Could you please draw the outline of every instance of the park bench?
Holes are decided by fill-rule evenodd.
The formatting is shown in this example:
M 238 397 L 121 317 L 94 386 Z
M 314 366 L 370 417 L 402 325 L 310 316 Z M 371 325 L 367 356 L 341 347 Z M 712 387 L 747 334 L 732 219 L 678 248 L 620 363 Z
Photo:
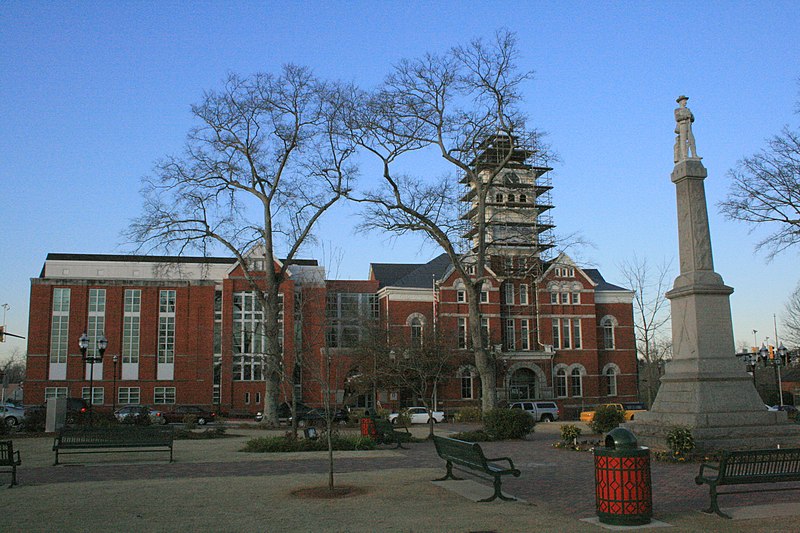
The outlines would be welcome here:
M 54 440 L 53 449 L 55 453 L 55 465 L 59 465 L 59 454 L 134 452 L 148 452 L 169 451 L 170 457 L 169 463 L 173 461 L 173 448 L 174 432 L 172 427 L 127 426 L 95 428 L 62 428 Z
M 454 464 L 464 471 L 480 477 L 492 477 L 494 484 L 494 494 L 490 497 L 478 501 L 483 502 L 493 501 L 497 498 L 508 501 L 516 501 L 516 498 L 504 496 L 501 491 L 501 476 L 512 475 L 519 478 L 521 471 L 515 468 L 512 460 L 508 457 L 492 458 L 486 458 L 479 444 L 445 437 L 433 436 L 435 447 L 439 456 L 446 461 L 446 475 L 442 478 L 433 481 L 443 481 L 449 479 L 457 480 L 461 479 L 454 476 L 452 472 Z M 496 464 L 499 461 L 506 461 L 507 465 Z
M 385 419 L 372 417 L 375 431 L 375 439 L 378 444 L 389 444 L 394 443 L 396 444 L 395 448 L 408 449 L 402 446 L 402 442 L 409 442 L 412 437 L 408 429 L 404 427 L 404 431 L 398 431 L 392 423 Z
M 0 441 L 0 467 L 7 467 L 11 469 L 5 472 L 11 472 L 12 478 L 10 488 L 17 484 L 16 477 L 16 467 L 21 464 L 21 460 L 19 451 L 14 451 L 13 446 L 13 442 L 9 440 L 10 441 Z
M 700 470 L 694 481 L 699 485 L 708 484 L 710 488 L 710 507 L 703 512 L 714 513 L 725 518 L 732 518 L 720 510 L 717 499 L 719 495 L 749 493 L 763 491 L 798 490 L 794 488 L 759 489 L 735 491 L 718 492 L 717 487 L 721 486 L 743 484 L 778 483 L 783 482 L 800 481 L 800 448 L 783 449 L 724 451 L 718 464 L 706 463 L 701 464 Z M 706 469 L 716 472 L 716 476 L 705 474 Z

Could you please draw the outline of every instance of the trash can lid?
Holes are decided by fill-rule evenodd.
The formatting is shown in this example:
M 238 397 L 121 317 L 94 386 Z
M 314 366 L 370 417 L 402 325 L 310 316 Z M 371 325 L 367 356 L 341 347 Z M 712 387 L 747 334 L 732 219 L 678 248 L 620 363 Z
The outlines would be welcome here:
M 637 440 L 634 434 L 626 428 L 619 427 L 610 431 L 607 435 L 605 441 L 605 446 L 608 448 L 617 449 L 621 449 L 637 448 Z

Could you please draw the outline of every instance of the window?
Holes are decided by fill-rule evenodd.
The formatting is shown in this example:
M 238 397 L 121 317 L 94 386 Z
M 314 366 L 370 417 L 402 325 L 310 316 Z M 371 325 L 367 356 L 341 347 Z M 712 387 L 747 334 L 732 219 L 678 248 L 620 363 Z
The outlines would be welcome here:
M 521 203 L 525 203 L 527 202 L 527 198 L 525 194 L 521 194 L 519 198 L 519 202 Z
M 508 281 L 504 286 L 504 293 L 505 303 L 508 305 L 513 305 L 515 302 L 515 296 L 514 285 Z
M 553 304 L 558 304 L 558 297 L 559 293 L 555 292 L 551 292 L 550 295 L 550 303 Z
M 418 317 L 412 318 L 410 323 L 411 335 L 411 346 L 415 348 L 419 348 L 422 346 L 423 332 L 423 325 L 422 320 Z
M 45 387 L 45 400 L 52 398 L 66 398 L 68 394 L 68 390 L 67 387 Z
M 529 323 L 529 319 L 522 319 L 520 322 L 520 348 L 523 350 L 530 350 L 530 338 Z
M 516 350 L 515 327 L 515 323 L 514 319 L 506 319 L 505 324 L 505 339 L 506 349 L 511 350 Z
M 489 324 L 489 319 L 485 317 L 481 317 L 481 334 L 483 346 L 486 348 L 488 348 L 491 342 L 491 338 Z
M 472 370 L 467 368 L 461 371 L 461 399 L 473 399 L 473 375 Z
M 574 304 L 580 304 L 580 293 L 576 292 L 572 292 L 571 295 L 571 303 Z
M 88 321 L 87 326 L 87 334 L 89 338 L 89 345 L 87 351 L 87 356 L 99 356 L 97 349 L 97 339 L 104 335 L 105 326 L 106 289 L 89 289 Z
M 555 382 L 556 394 L 557 397 L 567 397 L 567 378 L 566 369 L 560 367 L 556 372 L 556 378 Z
M 458 339 L 458 349 L 467 349 L 467 319 L 464 317 L 460 317 L 457 319 Z
M 581 327 L 580 323 L 580 319 L 572 319 L 572 332 L 573 340 L 572 345 L 574 349 L 581 349 L 582 345 Z
M 496 194 L 495 197 L 495 202 L 498 203 L 502 203 L 503 201 L 503 194 Z
M 552 319 L 552 326 L 553 346 L 556 350 L 561 347 L 560 342 L 560 324 L 558 319 Z
M 123 325 L 122 348 L 122 364 L 139 363 L 140 335 L 141 289 L 126 289 L 124 293 L 124 308 Z M 124 402 L 127 403 L 139 403 L 137 402 Z
M 261 394 L 260 392 L 256 392 L 255 397 L 255 402 L 258 406 L 261 402 Z
M 246 404 L 250 404 L 250 392 L 245 392 L 244 395 L 244 403 Z
M 351 348 L 357 345 L 361 337 L 364 319 L 377 319 L 379 315 L 379 303 L 375 294 L 363 293 L 343 293 L 328 293 L 326 300 L 326 313 L 330 325 L 326 334 L 328 348 Z
M 603 348 L 606 350 L 611 350 L 615 349 L 615 327 L 617 324 L 615 317 L 609 315 L 602 318 L 600 322 L 603 336 Z
M 174 404 L 176 401 L 176 387 L 154 387 L 154 404 Z
M 264 315 L 261 302 L 254 292 L 250 291 L 233 293 L 233 379 L 237 381 L 258 381 L 263 380 L 264 355 L 266 354 L 266 334 L 263 321 Z M 283 294 L 278 294 L 278 313 L 279 329 L 278 334 L 279 350 L 283 349 Z
M 571 348 L 570 323 L 569 318 L 560 320 L 562 327 L 562 347 L 566 349 Z
M 458 289 L 456 295 L 456 302 L 459 303 L 465 303 L 466 301 L 466 294 L 465 290 L 461 289 Z
M 69 339 L 68 340 L 69 328 L 70 289 L 66 288 L 55 288 L 53 291 L 53 299 L 50 346 L 50 362 L 66 364 L 68 351 Z
M 571 397 L 582 397 L 582 376 L 580 368 L 574 368 L 571 373 Z
M 159 311 L 158 352 L 158 364 L 170 364 L 174 363 L 175 332 L 175 320 L 176 290 L 160 290 Z
M 141 403 L 141 396 L 139 387 L 118 387 L 118 397 L 117 402 L 121 404 L 137 404 Z
M 606 384 L 607 394 L 609 396 L 617 396 L 617 374 L 615 368 L 609 367 L 604 372 Z
M 104 402 L 104 387 L 92 387 L 92 397 L 90 401 L 89 392 L 89 387 L 82 387 L 82 398 L 88 402 L 94 405 L 102 405 Z
M 513 194 L 509 194 L 508 197 L 508 202 L 511 203 L 515 202 L 515 195 Z
M 519 295 L 520 305 L 527 305 L 528 303 L 528 285 L 526 284 L 521 284 L 519 290 Z
M 567 292 L 562 292 L 561 295 L 561 303 L 564 304 L 569 304 L 570 302 L 570 294 Z
M 483 303 L 488 303 L 489 301 L 489 294 L 488 289 L 485 289 L 485 288 L 481 290 L 480 297 L 480 302 Z

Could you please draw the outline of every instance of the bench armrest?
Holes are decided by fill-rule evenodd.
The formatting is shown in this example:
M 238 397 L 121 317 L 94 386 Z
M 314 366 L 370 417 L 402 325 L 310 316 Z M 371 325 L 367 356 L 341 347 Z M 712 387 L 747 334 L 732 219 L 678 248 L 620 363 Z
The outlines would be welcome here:
M 12 462 L 16 463 L 18 465 L 22 464 L 21 463 L 20 451 L 18 450 L 17 449 L 14 453 L 14 457 L 17 459 L 12 458 Z
M 698 474 L 695 479 L 695 481 L 698 485 L 702 484 L 706 480 L 711 480 L 713 478 L 704 477 L 703 474 L 705 469 L 713 470 L 717 472 L 717 476 L 713 479 L 717 479 L 719 476 L 719 472 L 720 468 L 718 464 L 702 463 L 700 467 L 700 470 Z
M 498 458 L 487 458 L 487 461 L 492 462 L 503 461 L 507 461 L 509 464 L 509 468 L 513 470 L 514 469 L 515 469 L 513 462 L 510 457 L 500 457 Z

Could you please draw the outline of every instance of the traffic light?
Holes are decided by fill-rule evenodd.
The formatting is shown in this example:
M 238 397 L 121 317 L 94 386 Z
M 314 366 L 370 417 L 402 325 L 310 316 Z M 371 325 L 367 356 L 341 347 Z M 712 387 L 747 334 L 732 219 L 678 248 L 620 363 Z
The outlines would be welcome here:
M 775 358 L 775 348 L 773 345 L 769 345 L 768 347 L 769 351 L 769 358 L 770 360 L 774 360 Z
M 1 326 L 0 324 L 0 342 L 5 342 L 5 332 L 4 330 L 5 326 Z

